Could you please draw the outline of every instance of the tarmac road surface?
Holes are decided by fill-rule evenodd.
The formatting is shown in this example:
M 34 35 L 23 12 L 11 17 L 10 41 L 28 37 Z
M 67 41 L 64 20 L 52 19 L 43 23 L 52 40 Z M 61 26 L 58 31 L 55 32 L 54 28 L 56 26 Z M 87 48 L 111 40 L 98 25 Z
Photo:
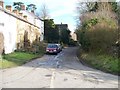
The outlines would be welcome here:
M 1 78 L 0 79 L 0 84 L 1 88 L 118 88 L 118 76 L 106 73 L 103 72 L 83 65 L 83 64 L 80 63 L 76 55 L 77 47 L 67 47 L 69 48 L 65 48 L 62 52 L 57 55 L 45 55 L 41 58 L 39 58 L 25 64 L 25 65 L 13 68 L 6 69 L 0 70 L 0 77 L 3 77 Z

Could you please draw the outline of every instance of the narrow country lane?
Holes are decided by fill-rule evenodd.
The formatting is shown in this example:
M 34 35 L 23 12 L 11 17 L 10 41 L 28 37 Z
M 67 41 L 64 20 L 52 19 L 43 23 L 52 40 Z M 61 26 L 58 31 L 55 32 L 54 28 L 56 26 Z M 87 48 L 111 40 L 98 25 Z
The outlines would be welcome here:
M 0 71 L 2 73 L 2 77 L 0 82 L 0 86 L 1 84 L 3 88 L 118 88 L 118 76 L 113 75 L 111 74 L 105 73 L 101 71 L 90 68 L 81 64 L 76 56 L 77 47 L 71 47 L 64 49 L 62 52 L 57 55 L 45 55 L 41 58 L 39 58 L 28 63 L 22 66 L 17 67 L 15 68 L 5 69 Z

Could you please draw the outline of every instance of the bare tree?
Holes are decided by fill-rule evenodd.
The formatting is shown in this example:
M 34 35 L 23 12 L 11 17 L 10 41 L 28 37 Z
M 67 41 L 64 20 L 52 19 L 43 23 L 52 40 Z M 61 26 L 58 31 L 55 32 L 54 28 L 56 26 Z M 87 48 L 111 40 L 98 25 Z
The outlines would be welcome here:
M 39 16 L 44 20 L 49 18 L 50 16 L 49 15 L 49 11 L 46 4 L 44 4 L 46 3 L 42 4 L 40 12 L 40 15 Z

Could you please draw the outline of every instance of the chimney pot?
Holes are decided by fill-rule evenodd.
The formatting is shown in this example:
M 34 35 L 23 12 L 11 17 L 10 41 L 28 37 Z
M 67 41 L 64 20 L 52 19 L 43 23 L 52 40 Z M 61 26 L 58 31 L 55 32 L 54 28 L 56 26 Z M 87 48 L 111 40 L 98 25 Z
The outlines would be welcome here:
M 23 16 L 25 20 L 27 20 L 27 16 L 25 15 Z
M 22 18 L 23 13 L 19 13 L 19 17 L 20 15 Z
M 6 9 L 11 12 L 12 10 L 12 6 L 10 5 L 6 5 Z
M 21 5 L 20 8 L 21 6 L 21 10 L 25 10 L 25 8 L 26 10 L 25 5 Z
M 16 13 L 14 14 L 18 15 L 18 10 L 16 9 L 12 11 L 14 12 L 12 13 Z
M 32 11 L 30 12 L 34 14 L 34 10 L 30 10 Z

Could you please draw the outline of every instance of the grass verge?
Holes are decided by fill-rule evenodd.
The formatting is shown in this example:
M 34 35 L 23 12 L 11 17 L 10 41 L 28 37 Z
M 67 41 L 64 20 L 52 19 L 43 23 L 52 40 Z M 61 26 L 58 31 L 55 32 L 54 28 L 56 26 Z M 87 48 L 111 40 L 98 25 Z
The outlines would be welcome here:
M 14 53 L 4 55 L 2 56 L 3 58 L 4 59 L 0 60 L 0 69 L 2 69 L 14 67 L 19 66 L 28 62 L 32 60 L 33 59 L 38 58 L 36 57 L 40 57 L 44 55 L 44 52 L 33 54 L 35 53 L 21 52 L 12 52 Z
M 120 71 L 119 67 L 120 59 L 116 58 L 118 57 L 109 56 L 111 55 L 100 54 L 98 55 L 94 53 L 83 52 L 79 52 L 78 57 L 82 63 L 83 63 L 91 67 L 101 70 L 105 72 L 111 73 L 116 75 L 120 75 Z

